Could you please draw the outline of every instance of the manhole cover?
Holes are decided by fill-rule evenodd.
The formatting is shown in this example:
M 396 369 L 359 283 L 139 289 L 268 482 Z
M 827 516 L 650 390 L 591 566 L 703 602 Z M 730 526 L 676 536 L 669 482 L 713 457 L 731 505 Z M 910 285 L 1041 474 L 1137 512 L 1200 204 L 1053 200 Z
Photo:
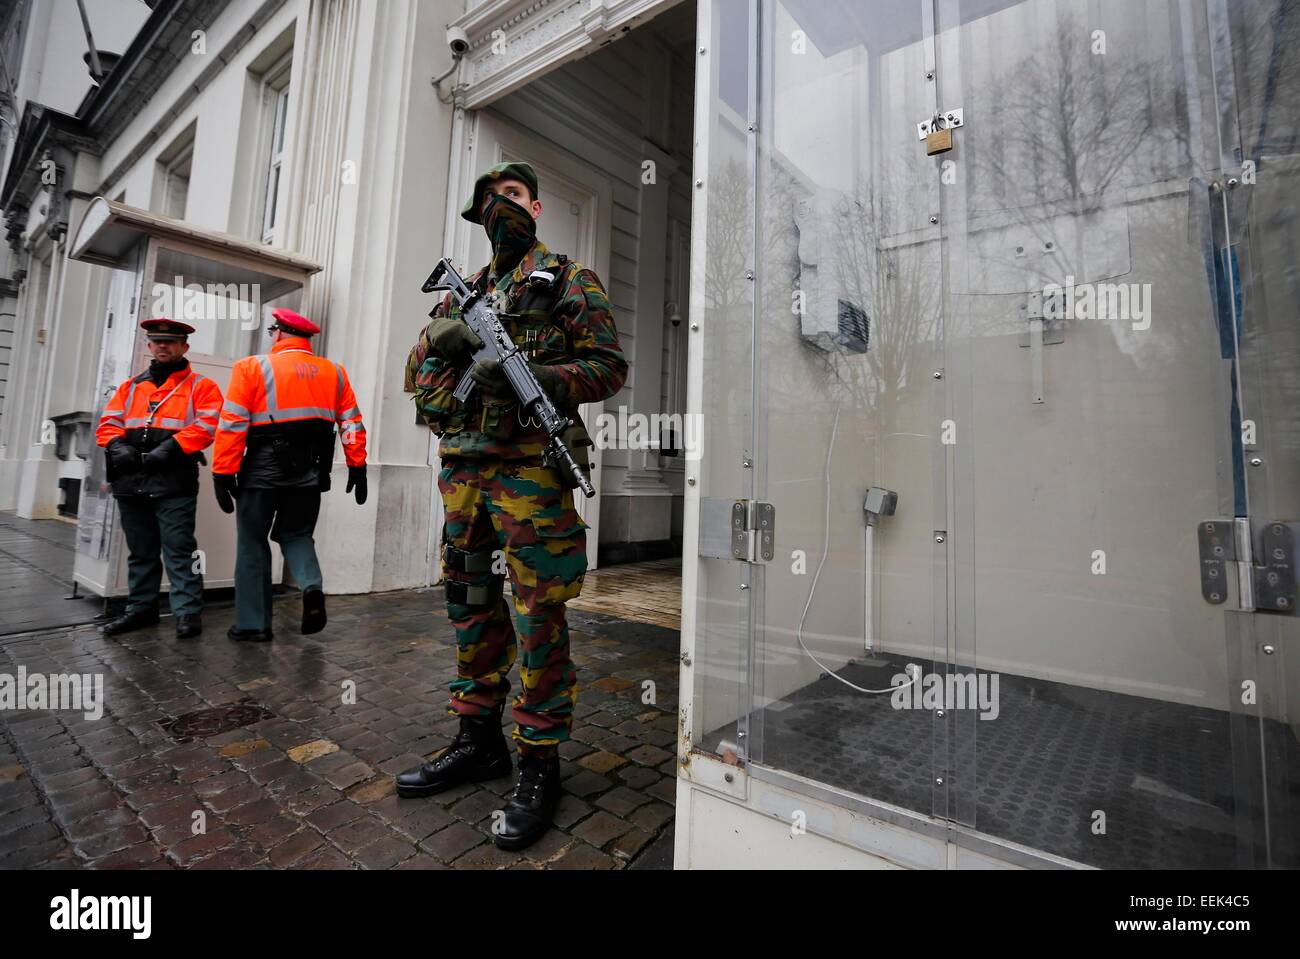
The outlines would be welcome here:
M 195 738 L 206 738 L 236 729 L 264 719 L 273 718 L 273 712 L 247 699 L 238 703 L 186 713 L 172 720 L 159 723 L 176 741 L 187 742 Z

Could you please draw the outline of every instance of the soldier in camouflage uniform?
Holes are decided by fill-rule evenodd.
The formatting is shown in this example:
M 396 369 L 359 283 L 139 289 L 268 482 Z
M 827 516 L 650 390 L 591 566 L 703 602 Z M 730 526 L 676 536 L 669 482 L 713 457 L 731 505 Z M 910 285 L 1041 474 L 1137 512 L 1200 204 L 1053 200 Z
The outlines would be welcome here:
M 396 778 L 399 796 L 426 796 L 466 781 L 480 781 L 509 773 L 512 761 L 501 730 L 510 667 L 516 658 L 516 630 L 523 648 L 519 692 L 513 702 L 514 736 L 520 756 L 519 782 L 498 827 L 497 846 L 516 850 L 531 844 L 548 829 L 560 791 L 558 745 L 568 739 L 576 695 L 575 669 L 570 659 L 565 603 L 579 595 L 586 567 L 586 526 L 577 513 L 565 477 L 541 459 L 548 435 L 521 411 L 497 361 L 474 364 L 476 391 L 463 406 L 451 394 L 481 345 L 448 294 L 408 357 L 405 386 L 430 428 L 441 436 L 439 485 L 445 509 L 444 562 L 448 614 L 457 635 L 457 678 L 451 684 L 449 712 L 461 718 L 460 733 L 444 753 Z M 578 420 L 577 405 L 609 398 L 621 388 L 627 372 L 609 301 L 597 276 L 583 265 L 551 252 L 535 236 L 535 219 L 541 212 L 535 173 L 527 163 L 495 165 L 480 177 L 462 217 L 483 225 L 493 245 L 493 261 L 466 282 L 488 292 L 511 338 L 528 354 L 531 369 L 556 406 L 579 425 L 564 439 L 581 464 L 590 441 Z M 514 604 L 514 624 L 503 593 L 504 574 L 510 578 Z

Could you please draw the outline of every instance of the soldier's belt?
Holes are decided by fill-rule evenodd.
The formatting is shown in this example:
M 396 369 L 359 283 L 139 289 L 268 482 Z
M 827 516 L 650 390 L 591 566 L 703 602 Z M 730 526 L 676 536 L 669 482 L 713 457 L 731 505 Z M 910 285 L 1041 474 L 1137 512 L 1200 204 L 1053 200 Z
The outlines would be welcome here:
M 502 596 L 504 577 L 495 577 L 488 585 L 473 585 L 450 579 L 445 580 L 446 596 L 446 602 L 470 606 L 486 606 L 492 604 Z
M 494 549 L 486 549 L 474 552 L 462 550 L 444 543 L 444 559 L 448 568 L 467 573 L 476 573 L 492 571 Z

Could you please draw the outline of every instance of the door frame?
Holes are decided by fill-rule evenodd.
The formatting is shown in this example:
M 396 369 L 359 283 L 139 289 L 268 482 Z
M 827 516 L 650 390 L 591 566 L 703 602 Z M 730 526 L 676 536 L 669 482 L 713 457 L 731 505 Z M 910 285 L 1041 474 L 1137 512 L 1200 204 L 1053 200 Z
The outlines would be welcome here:
M 481 265 L 468 263 L 473 236 L 481 228 L 460 218 L 464 197 L 472 188 L 479 172 L 506 159 L 524 159 L 538 168 L 540 180 L 559 179 L 567 188 L 588 196 L 594 212 L 582 243 L 589 249 L 572 251 L 572 257 L 591 267 L 604 282 L 608 281 L 612 236 L 612 185 L 605 174 L 488 109 L 468 110 L 458 108 L 453 122 L 452 145 L 453 157 L 460 158 L 449 166 L 444 244 L 454 262 L 472 272 Z M 598 445 L 590 448 L 591 476 L 597 492 L 594 497 L 575 496 L 575 505 L 587 526 L 587 549 L 588 571 L 596 570 L 598 556 L 603 455 Z M 434 517 L 428 551 L 433 568 L 433 583 L 441 582 L 441 567 L 437 560 L 437 550 L 442 538 L 444 514 L 436 479 L 442 464 L 437 452 L 439 438 L 431 432 L 428 460 L 433 470 L 430 515 Z M 592 433 L 604 407 L 604 402 L 582 404 L 578 411 Z

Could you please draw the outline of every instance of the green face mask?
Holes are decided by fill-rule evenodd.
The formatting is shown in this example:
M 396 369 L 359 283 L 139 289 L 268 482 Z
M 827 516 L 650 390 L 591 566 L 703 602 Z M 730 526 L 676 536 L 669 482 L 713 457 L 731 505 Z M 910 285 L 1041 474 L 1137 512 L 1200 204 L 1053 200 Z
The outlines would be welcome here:
M 512 269 L 535 242 L 535 221 L 526 209 L 504 196 L 497 194 L 491 197 L 481 216 L 482 222 L 494 252 L 493 267 L 498 274 L 507 269 Z

